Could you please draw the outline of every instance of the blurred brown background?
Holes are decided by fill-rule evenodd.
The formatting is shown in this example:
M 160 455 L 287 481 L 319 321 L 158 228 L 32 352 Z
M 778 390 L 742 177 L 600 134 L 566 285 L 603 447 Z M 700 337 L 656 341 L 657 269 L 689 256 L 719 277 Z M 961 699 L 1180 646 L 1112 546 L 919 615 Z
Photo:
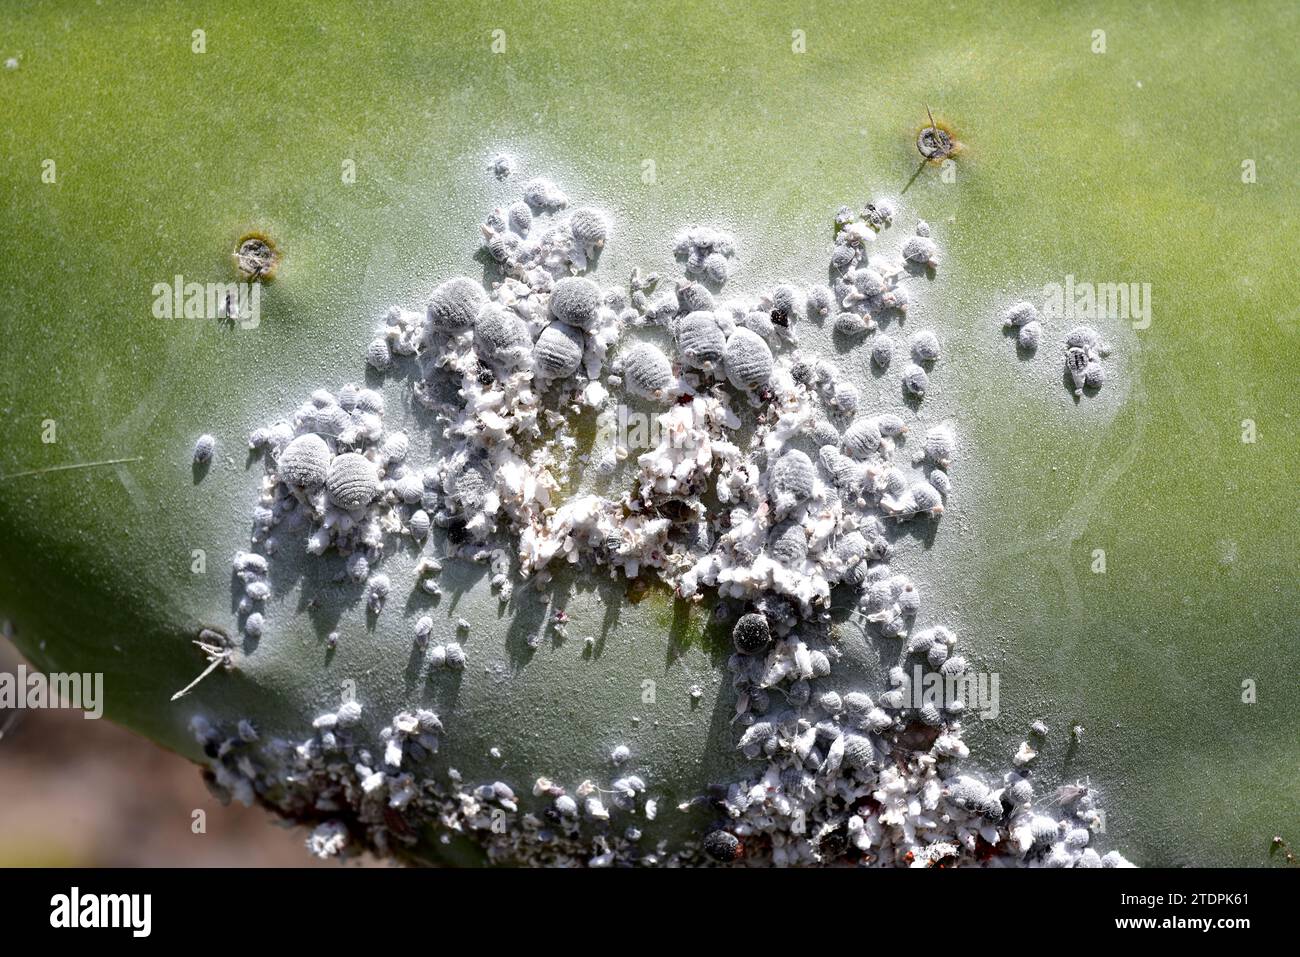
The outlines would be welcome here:
M 337 863 L 317 861 L 304 847 L 306 829 L 282 827 L 273 815 L 234 803 L 224 807 L 207 791 L 197 766 L 106 720 L 87 720 L 75 709 L 0 711 L 0 866 L 315 866 L 338 867 Z M 22 657 L 0 636 L 0 672 L 14 672 Z M 194 809 L 206 811 L 206 834 L 191 833 Z

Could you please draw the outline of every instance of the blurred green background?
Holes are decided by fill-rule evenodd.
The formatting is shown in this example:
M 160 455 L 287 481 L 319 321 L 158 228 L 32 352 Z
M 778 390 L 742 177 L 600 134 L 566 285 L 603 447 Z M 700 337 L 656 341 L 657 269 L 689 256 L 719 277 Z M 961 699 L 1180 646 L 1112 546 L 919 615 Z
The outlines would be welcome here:
M 179 706 L 166 699 L 203 666 L 188 640 L 202 624 L 231 624 L 229 556 L 246 541 L 258 470 L 245 468 L 243 436 L 290 410 L 314 388 L 362 378 L 361 348 L 389 302 L 415 305 L 443 277 L 476 270 L 477 222 L 532 174 L 551 175 L 573 198 L 610 209 L 615 231 L 597 276 L 620 282 L 633 265 L 670 272 L 673 233 L 698 218 L 733 229 L 742 244 L 735 292 L 824 279 L 834 208 L 886 195 L 901 202 L 895 233 L 930 220 L 945 260 L 908 322 L 938 330 L 948 353 L 923 415 L 954 420 L 965 443 L 954 503 L 929 551 L 912 550 L 896 563 L 921 583 L 930 619 L 952 623 L 978 667 L 1001 674 L 1002 719 L 968 727 L 975 764 L 1001 770 L 1036 717 L 1053 728 L 1039 771 L 1047 782 L 1088 777 L 1106 796 L 1108 844 L 1142 864 L 1262 864 L 1274 833 L 1296 836 L 1300 758 L 1297 507 L 1297 172 L 1286 155 L 1298 110 L 1296 4 L 531 4 L 155 4 L 9 3 L 0 23 L 0 187 L 5 193 L 0 306 L 0 606 L 25 654 L 44 668 L 105 671 L 110 716 L 187 755 L 194 753 L 183 725 L 196 708 L 294 730 L 355 678 L 376 721 L 417 697 L 457 714 L 443 760 L 472 775 L 598 774 L 611 743 L 630 738 L 652 779 L 691 794 L 735 765 L 723 752 L 731 706 L 718 651 L 661 601 L 620 608 L 610 629 L 610 593 L 580 591 L 568 602 L 576 636 L 607 626 L 600 656 L 583 658 L 580 639 L 521 654 L 523 632 L 542 625 L 541 605 L 524 602 L 505 620 L 477 574 L 463 572 L 464 600 L 441 604 L 440 626 L 471 617 L 471 667 L 457 687 L 415 687 L 408 670 L 410 620 L 389 614 L 368 634 L 353 596 L 336 589 L 318 615 L 299 613 L 332 568 L 276 597 L 270 635 L 235 675 L 212 680 Z M 1152 323 L 1096 322 L 1114 348 L 1107 387 L 1078 405 L 1061 385 L 1056 322 L 1036 362 L 1022 362 L 998 327 L 1001 308 L 1071 274 L 1077 281 L 1150 283 Z M 230 248 L 250 228 L 269 231 L 286 254 L 255 331 L 151 316 L 154 282 L 231 279 Z M 951 178 L 919 165 L 914 141 L 928 104 L 965 145 Z M 195 436 L 207 430 L 221 443 L 213 472 L 196 485 L 188 461 Z M 840 363 L 861 373 L 868 403 L 899 404 L 854 353 Z M 499 185 L 484 169 L 498 148 L 520 158 L 519 180 Z M 334 621 L 357 636 L 327 662 L 320 639 Z M 386 388 L 392 423 L 414 422 L 399 382 Z M 132 464 L 28 475 L 14 473 L 118 457 Z M 850 656 L 867 676 L 880 670 L 873 646 L 861 642 Z M 388 570 L 400 595 L 412 556 L 397 556 Z M 207 575 L 191 574 L 192 550 L 207 552 Z M 659 685 L 654 706 L 640 700 L 645 679 Z M 1241 701 L 1246 680 L 1257 682 L 1257 703 Z

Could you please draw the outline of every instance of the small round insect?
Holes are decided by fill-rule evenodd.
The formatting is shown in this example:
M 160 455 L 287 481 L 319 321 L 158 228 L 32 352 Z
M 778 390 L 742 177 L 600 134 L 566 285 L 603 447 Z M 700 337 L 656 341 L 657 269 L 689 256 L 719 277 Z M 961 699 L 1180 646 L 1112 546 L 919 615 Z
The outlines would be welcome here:
M 951 480 L 947 473 L 938 467 L 930 471 L 928 478 L 930 483 L 940 494 L 945 501 L 950 497 L 952 489 Z
M 887 201 L 879 201 L 874 203 L 868 203 L 862 210 L 863 219 L 874 228 L 878 230 L 885 228 L 892 224 L 894 213 L 893 205 Z
M 833 332 L 838 336 L 849 339 L 856 339 L 866 334 L 870 328 L 867 320 L 861 315 L 850 312 L 841 312 L 836 316 L 833 326 Z
M 526 237 L 531 229 L 533 217 L 531 209 L 527 203 L 520 201 L 516 201 L 507 208 L 507 222 L 510 229 L 519 236 Z
M 637 343 L 625 354 L 622 361 L 624 382 L 630 391 L 645 398 L 661 400 L 669 397 L 675 380 L 671 363 L 665 354 L 655 345 L 648 343 Z
M 449 642 L 445 648 L 446 662 L 447 666 L 457 670 L 464 669 L 466 662 L 466 654 L 462 646 L 456 642 Z
M 920 594 L 915 585 L 909 582 L 903 586 L 895 598 L 901 613 L 910 617 L 914 616 L 919 612 L 921 603 Z
M 1078 348 L 1086 350 L 1100 350 L 1101 340 L 1099 333 L 1090 326 L 1077 326 L 1067 334 L 1065 341 L 1067 348 Z
M 1005 313 L 1003 322 L 1004 326 L 1020 327 L 1039 320 L 1039 313 L 1034 305 L 1026 301 L 1020 301 L 1009 307 Z
M 361 552 L 353 552 L 346 561 L 346 570 L 349 577 L 355 582 L 362 582 L 368 578 L 370 570 L 369 562 L 365 554 Z
M 392 355 L 388 341 L 382 337 L 377 337 L 370 342 L 366 351 L 366 363 L 378 371 L 383 371 L 391 365 Z
M 715 307 L 714 297 L 708 289 L 696 282 L 689 282 L 682 285 L 677 291 L 677 299 L 680 310 L 686 313 L 699 312 L 711 312 Z
M 852 415 L 857 411 L 860 399 L 860 391 L 856 386 L 846 380 L 840 380 L 835 382 L 830 402 L 832 406 L 846 415 Z
M 1075 396 L 1081 395 L 1086 378 L 1086 374 L 1089 364 L 1088 352 L 1084 348 L 1076 347 L 1071 347 L 1066 350 L 1065 359 L 1066 368 L 1071 377 L 1074 387 Z
M 473 336 L 473 347 L 480 360 L 494 364 L 504 369 L 520 368 L 526 364 L 533 351 L 533 342 L 525 322 L 513 311 L 490 304 L 481 310 L 475 321 Z
M 614 765 L 619 766 L 627 762 L 631 757 L 631 752 L 629 747 L 625 745 L 617 745 L 611 752 L 610 759 Z
M 728 259 L 721 252 L 712 252 L 703 260 L 702 271 L 709 280 L 718 285 L 722 285 L 727 280 L 730 268 Z
M 882 438 L 876 421 L 869 418 L 857 420 L 844 431 L 841 446 L 853 459 L 864 460 L 879 449 Z
M 920 365 L 912 363 L 904 370 L 903 379 L 903 388 L 910 394 L 919 398 L 924 396 L 929 386 L 928 374 Z
M 831 671 L 831 665 L 830 660 L 826 654 L 819 650 L 812 650 L 809 655 L 811 663 L 812 677 L 817 678 L 825 677 L 829 675 Z
M 793 449 L 784 453 L 771 468 L 771 488 L 778 498 L 784 497 L 796 504 L 805 501 L 812 495 L 816 480 L 815 470 L 809 457 L 801 450 Z
M 1098 362 L 1094 360 L 1087 365 L 1084 375 L 1084 387 L 1095 390 L 1101 388 L 1105 381 L 1105 371 L 1103 366 Z
M 894 350 L 894 341 L 886 335 L 878 335 L 873 342 L 871 352 L 871 360 L 874 365 L 882 369 L 888 368 L 892 361 Z
M 690 312 L 678 324 L 676 332 L 677 346 L 684 360 L 688 365 L 699 368 L 710 368 L 722 359 L 726 350 L 726 338 L 713 313 L 703 310 Z
M 417 621 L 414 630 L 414 636 L 417 643 L 423 644 L 432 633 L 434 626 L 433 619 L 429 616 L 421 616 Z
M 835 549 L 836 556 L 843 568 L 839 580 L 852 585 L 860 585 L 866 578 L 868 570 L 868 546 L 864 536 L 858 532 L 853 532 L 841 538 Z
M 839 272 L 843 272 L 851 268 L 856 260 L 857 255 L 854 249 L 845 243 L 841 243 L 836 245 L 832 253 L 830 262 L 832 267 Z
M 910 490 L 910 497 L 913 505 L 917 512 L 928 512 L 935 515 L 942 514 L 944 510 L 942 502 L 942 498 L 937 490 L 927 482 L 922 481 L 913 485 Z
M 953 153 L 953 143 L 950 134 L 936 126 L 932 124 L 924 128 L 918 133 L 917 149 L 926 160 L 943 160 Z
M 487 298 L 481 284 L 465 277 L 456 277 L 443 283 L 434 290 L 427 307 L 427 318 L 429 325 L 434 331 L 446 333 L 458 333 L 470 328 Z
M 950 653 L 949 646 L 943 642 L 936 641 L 932 643 L 926 653 L 927 660 L 932 668 L 939 669 L 947 659 Z
M 608 235 L 608 223 L 604 215 L 598 210 L 588 207 L 583 207 L 574 211 L 570 219 L 570 230 L 575 240 L 589 250 L 598 249 L 604 246 Z
M 597 322 L 602 300 L 602 294 L 595 282 L 584 277 L 570 276 L 561 279 L 556 283 L 550 299 L 550 311 L 555 318 L 571 326 L 585 330 L 591 330 Z
M 770 535 L 768 549 L 771 556 L 785 566 L 798 566 L 806 559 L 808 551 L 808 541 L 807 534 L 802 525 L 796 522 L 786 522 L 776 527 Z
M 377 471 L 373 463 L 363 455 L 351 451 L 335 457 L 330 464 L 325 480 L 326 490 L 331 502 L 345 511 L 356 511 L 368 505 L 379 493 L 379 481 Z
M 819 320 L 828 316 L 834 305 L 834 296 L 830 288 L 823 283 L 809 287 L 806 296 L 807 313 L 810 319 Z
M 733 643 L 738 651 L 747 655 L 755 655 L 766 651 L 771 642 L 771 633 L 767 619 L 762 613 L 752 612 L 741 616 L 733 628 Z
M 859 735 L 851 734 L 845 736 L 843 760 L 846 765 L 856 770 L 865 770 L 870 768 L 875 756 L 875 750 L 869 738 Z
M 430 517 L 427 512 L 422 509 L 418 509 L 412 513 L 408 521 L 408 527 L 411 534 L 415 539 L 420 540 L 424 539 L 428 534 L 430 529 L 431 523 Z
M 917 363 L 934 363 L 940 358 L 940 346 L 937 338 L 931 330 L 922 330 L 914 335 L 911 340 L 910 347 L 911 354 Z
M 196 441 L 193 451 L 193 461 L 199 464 L 203 464 L 211 461 L 215 449 L 216 443 L 215 438 L 209 434 L 203 434 Z
M 965 658 L 961 656 L 951 656 L 944 661 L 940 667 L 940 673 L 946 677 L 958 677 L 967 670 L 968 664 Z
M 261 612 L 253 612 L 245 619 L 244 626 L 244 632 L 251 638 L 257 638 L 261 637 L 264 631 L 264 618 Z
M 824 418 L 818 418 L 813 422 L 811 433 L 813 440 L 819 449 L 826 446 L 839 447 L 841 440 L 841 435 L 838 429 L 828 420 Z
M 936 268 L 939 264 L 937 246 L 933 240 L 928 237 L 914 236 L 907 240 L 902 249 L 902 256 L 909 264 L 931 268 Z
M 318 435 L 311 433 L 294 438 L 279 455 L 277 463 L 279 479 L 291 487 L 310 489 L 318 487 L 325 483 L 331 459 L 331 453 L 324 440 Z
M 523 199 L 532 208 L 550 211 L 554 211 L 562 208 L 568 204 L 568 199 L 562 191 L 552 182 L 544 178 L 539 177 L 531 180 L 523 186 Z
M 856 691 L 846 694 L 843 698 L 844 706 L 850 717 L 856 720 L 862 719 L 874 708 L 874 704 L 870 696 L 863 692 Z
M 1041 341 L 1042 331 L 1042 324 L 1035 319 L 1020 326 L 1017 335 L 1017 343 L 1020 348 L 1029 352 L 1036 351 Z
M 747 391 L 757 390 L 767 385 L 772 375 L 775 364 L 770 347 L 757 333 L 745 328 L 737 328 L 726 342 L 724 353 L 725 368 L 728 381 L 736 388 Z
M 857 292 L 869 300 L 877 299 L 883 295 L 886 290 L 885 281 L 878 271 L 870 268 L 860 268 L 853 273 L 852 279 Z
M 908 428 L 901 417 L 893 413 L 880 413 L 874 417 L 882 436 L 895 437 L 907 433 Z
M 743 844 L 736 836 L 725 830 L 717 829 L 707 834 L 702 841 L 702 847 L 705 853 L 713 860 L 720 863 L 731 863 L 743 857 Z
M 1060 835 L 1060 828 L 1057 822 L 1053 819 L 1044 815 L 1034 815 L 1030 822 L 1030 829 L 1034 845 L 1045 845 L 1054 843 Z
M 536 370 L 545 379 L 563 379 L 573 374 L 581 364 L 585 341 L 581 331 L 561 322 L 552 322 L 543 329 L 536 341 L 534 355 Z
M 956 440 L 950 429 L 940 424 L 928 430 L 925 439 L 925 452 L 928 458 L 941 468 L 946 469 L 950 466 L 956 450 Z
M 765 340 L 770 340 L 775 334 L 776 328 L 772 321 L 769 313 L 755 310 L 746 313 L 736 319 L 736 327 L 750 330 Z
M 787 324 L 795 318 L 798 312 L 799 292 L 794 286 L 787 284 L 781 284 L 774 289 L 771 295 L 772 312 L 774 321 L 778 321 L 776 314 L 784 315 Z
M 820 695 L 818 699 L 818 703 L 821 708 L 831 714 L 837 714 L 843 710 L 844 704 L 842 697 L 836 691 L 827 691 Z

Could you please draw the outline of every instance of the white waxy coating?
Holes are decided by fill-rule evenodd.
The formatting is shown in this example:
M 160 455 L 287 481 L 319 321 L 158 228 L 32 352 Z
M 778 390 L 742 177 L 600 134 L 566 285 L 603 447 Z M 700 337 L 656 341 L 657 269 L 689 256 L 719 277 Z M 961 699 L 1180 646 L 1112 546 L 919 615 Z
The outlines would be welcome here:
M 427 308 L 427 319 L 430 327 L 437 332 L 457 333 L 470 328 L 488 297 L 480 284 L 466 277 L 455 277 L 439 285 L 433 293 Z
M 591 280 L 584 277 L 570 276 L 561 279 L 556 283 L 550 299 L 550 310 L 552 315 L 560 321 L 580 329 L 589 330 L 594 327 L 598 320 L 602 297 L 599 287 Z
M 574 373 L 581 363 L 584 347 L 584 339 L 581 331 L 561 322 L 552 322 L 543 329 L 536 342 L 534 353 L 536 370 L 543 378 L 550 379 L 566 378 Z
M 741 328 L 735 330 L 726 342 L 725 353 L 726 375 L 731 384 L 739 389 L 752 390 L 761 388 L 769 382 L 774 368 L 774 359 L 770 348 L 759 335 L 748 329 Z
M 655 399 L 666 398 L 674 382 L 672 366 L 666 355 L 657 347 L 649 343 L 638 343 L 629 350 L 623 358 L 623 375 L 625 384 L 630 391 L 643 397 Z
M 288 485 L 301 488 L 317 488 L 325 482 L 330 463 L 331 453 L 324 440 L 318 435 L 313 433 L 296 437 L 280 454 L 277 462 L 279 479 Z
M 331 503 L 346 511 L 355 511 L 369 504 L 379 492 L 379 483 L 377 470 L 371 461 L 359 453 L 349 452 L 335 457 L 330 464 L 326 479 L 326 489 Z

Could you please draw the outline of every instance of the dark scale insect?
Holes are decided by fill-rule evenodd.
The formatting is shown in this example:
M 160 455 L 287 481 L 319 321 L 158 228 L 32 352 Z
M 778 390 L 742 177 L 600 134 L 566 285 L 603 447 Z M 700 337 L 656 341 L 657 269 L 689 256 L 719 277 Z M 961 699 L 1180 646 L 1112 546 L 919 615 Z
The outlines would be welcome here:
M 817 842 L 817 850 L 819 855 L 824 861 L 837 859 L 844 855 L 848 847 L 846 835 L 842 829 L 838 828 L 822 835 Z
M 788 311 L 779 307 L 774 307 L 771 311 L 770 316 L 774 325 L 783 328 L 788 328 L 790 320 Z
M 476 381 L 482 386 L 490 386 L 495 380 L 495 376 L 490 367 L 489 367 L 480 360 L 477 364 Z
M 733 641 L 737 650 L 743 654 L 754 655 L 765 651 L 771 643 L 771 631 L 766 617 L 760 613 L 752 612 L 741 616 L 733 629 Z
M 703 851 L 712 859 L 720 863 L 732 863 L 740 859 L 743 855 L 743 844 L 737 837 L 724 829 L 719 828 L 705 835 L 702 844 Z

